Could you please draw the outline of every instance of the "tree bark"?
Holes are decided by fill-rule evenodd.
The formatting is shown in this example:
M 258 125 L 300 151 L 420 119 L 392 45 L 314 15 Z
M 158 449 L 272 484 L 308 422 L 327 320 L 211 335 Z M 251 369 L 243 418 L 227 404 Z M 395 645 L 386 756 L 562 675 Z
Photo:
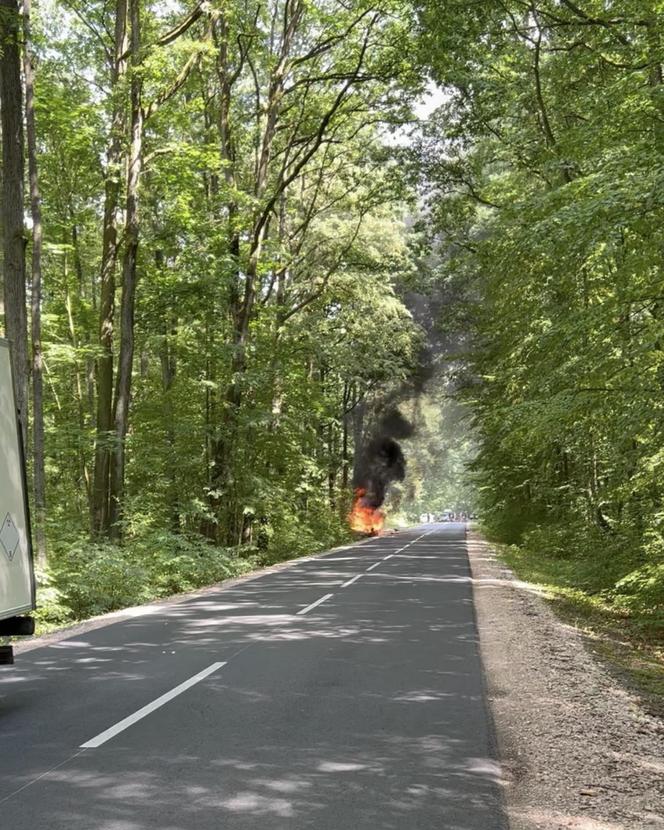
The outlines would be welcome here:
M 159 352 L 161 367 L 163 399 L 166 438 L 168 453 L 166 464 L 168 481 L 167 498 L 170 528 L 175 533 L 180 532 L 180 500 L 178 482 L 178 469 L 175 456 L 176 450 L 176 437 L 174 425 L 176 421 L 176 413 L 174 409 L 172 388 L 176 377 L 177 367 L 177 360 L 175 350 L 175 341 L 177 334 L 177 319 L 170 310 L 165 312 L 162 324 L 162 338 Z M 161 271 L 164 267 L 164 253 L 158 248 L 155 252 L 155 267 Z
M 115 271 L 118 253 L 117 215 L 121 184 L 124 153 L 123 146 L 125 120 L 124 103 L 118 89 L 126 70 L 126 58 L 127 0 L 116 0 L 114 44 L 115 55 L 111 71 L 111 83 L 114 100 L 107 156 L 100 283 L 100 310 L 99 338 L 100 356 L 97 361 L 97 403 L 95 457 L 92 499 L 91 524 L 93 535 L 108 535 L 110 524 L 110 462 L 112 443 L 113 409 L 113 324 L 115 305 Z
M 225 390 L 224 422 L 215 436 L 209 500 L 210 509 L 218 514 L 220 505 L 224 502 L 228 508 L 224 514 L 229 527 L 222 528 L 220 523 L 205 523 L 204 531 L 209 536 L 233 545 L 240 531 L 232 518 L 237 512 L 228 492 L 228 482 L 231 471 L 233 450 L 239 424 L 243 393 L 243 380 L 246 370 L 246 350 L 250 323 L 255 304 L 258 266 L 268 225 L 257 216 L 251 236 L 251 244 L 244 276 L 240 267 L 240 241 L 236 225 L 237 205 L 232 200 L 228 205 L 229 250 L 236 265 L 236 280 L 229 299 L 229 307 L 233 329 L 233 349 L 230 367 L 230 381 Z M 284 69 L 294 33 L 291 23 L 286 24 L 287 38 L 284 42 L 280 59 L 271 79 L 267 105 L 267 115 L 254 187 L 255 196 L 259 199 L 263 198 L 268 179 L 269 163 L 278 122 L 279 108 L 283 95 Z M 235 187 L 234 152 L 230 124 L 230 109 L 232 86 L 235 75 L 231 73 L 228 64 L 227 43 L 228 33 L 222 17 L 217 41 L 219 51 L 218 68 L 221 89 L 219 125 L 221 157 L 226 163 L 226 182 L 229 187 Z M 299 11 L 294 18 L 299 19 Z
M 126 216 L 124 234 L 125 244 L 122 273 L 122 293 L 120 323 L 120 344 L 116 390 L 114 402 L 114 437 L 111 463 L 110 498 L 110 535 L 117 540 L 121 538 L 123 510 L 126 448 L 134 350 L 134 322 L 137 273 L 137 259 L 139 243 L 139 190 L 143 158 L 142 146 L 143 140 L 142 82 L 139 68 L 140 60 L 140 0 L 129 0 L 131 39 L 131 141 L 127 181 Z
M 226 19 L 223 13 L 216 22 L 213 32 L 217 51 L 216 69 L 220 88 L 217 124 L 220 154 L 226 187 L 230 196 L 225 206 L 228 247 L 233 266 L 234 277 L 229 290 L 228 311 L 233 331 L 237 330 L 237 323 L 240 312 L 240 283 L 241 277 L 240 254 L 240 238 L 238 224 L 238 207 L 233 194 L 236 188 L 235 171 L 235 152 L 231 122 L 231 104 L 233 84 L 238 74 L 231 69 L 228 46 L 229 33 Z M 219 541 L 224 533 L 219 516 L 222 503 L 226 502 L 228 518 L 234 513 L 228 499 L 224 499 L 231 448 L 234 417 L 225 410 L 224 421 L 220 426 L 216 421 L 215 392 L 208 392 L 206 399 L 206 412 L 208 430 L 211 434 L 207 462 L 207 500 L 210 513 L 215 518 L 205 518 L 201 525 L 201 532 L 212 541 Z M 226 389 L 225 400 L 228 409 L 235 409 L 236 387 Z M 226 528 L 224 540 L 235 545 L 237 534 L 234 528 Z
M 87 508 L 90 509 L 91 485 L 88 467 L 82 443 L 86 428 L 85 405 L 81 380 L 81 369 L 77 355 L 74 363 L 75 371 L 73 381 L 74 394 L 77 404 L 79 436 L 77 442 L 77 448 L 79 464 L 77 485 L 79 489 L 83 484 L 85 491 Z M 77 354 L 80 345 L 75 323 L 69 281 L 69 273 L 67 259 L 65 254 L 63 276 L 65 305 L 71 342 L 74 349 Z M 66 245 L 68 240 L 66 234 L 64 244 Z
M 26 294 L 25 240 L 23 210 L 23 185 L 24 161 L 22 95 L 20 65 L 20 18 L 16 0 L 0 0 L 0 108 L 3 168 L 2 175 L 3 273 L 4 283 L 5 334 L 10 344 L 16 399 L 24 447 L 27 447 L 28 401 L 28 360 Z
M 347 380 L 344 384 L 342 403 L 342 418 L 341 416 L 342 429 L 342 493 L 347 494 L 349 483 L 349 422 L 350 414 L 349 410 L 351 397 L 351 387 Z
M 43 377 L 41 327 L 42 275 L 41 269 L 43 233 L 42 229 L 41 198 L 39 189 L 34 94 L 34 79 L 31 28 L 31 0 L 23 0 L 23 23 L 24 45 L 23 57 L 29 181 L 31 213 L 33 225 L 32 240 L 31 291 L 32 384 L 33 390 L 33 477 L 36 556 L 38 565 L 43 568 L 46 563 L 46 548 L 45 527 L 46 503 L 44 428 L 43 393 Z

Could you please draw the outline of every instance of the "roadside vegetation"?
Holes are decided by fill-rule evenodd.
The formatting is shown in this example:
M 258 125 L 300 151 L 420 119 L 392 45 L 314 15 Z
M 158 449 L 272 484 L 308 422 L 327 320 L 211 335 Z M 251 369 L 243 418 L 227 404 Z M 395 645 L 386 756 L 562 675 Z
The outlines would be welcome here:
M 612 665 L 644 698 L 647 705 L 660 714 L 664 713 L 664 647 L 662 611 L 656 600 L 652 604 L 648 602 L 647 592 L 637 590 L 628 595 L 615 590 L 614 577 L 603 571 L 591 557 L 583 558 L 569 554 L 563 557 L 558 553 L 539 547 L 530 547 L 527 542 L 521 545 L 499 546 L 499 556 L 514 572 L 518 578 L 539 588 L 558 615 L 566 622 L 582 630 L 589 638 L 588 642 L 595 651 Z
M 406 478 L 393 486 L 387 508 L 403 520 L 448 509 L 480 510 L 489 536 L 511 547 L 510 561 L 580 609 L 614 618 L 648 642 L 661 642 L 664 623 L 664 270 L 664 25 L 658 4 L 505 0 L 501 3 L 443 4 L 421 0 L 186 2 L 41 0 L 33 7 L 2 0 L 0 74 L 3 151 L 2 199 L 4 312 L 28 454 L 43 624 L 81 617 L 200 585 L 345 540 L 357 458 L 385 408 L 399 404 L 417 428 L 405 444 L 410 463 Z M 412 114 L 428 88 L 432 112 L 419 122 Z
M 425 44 L 435 80 L 445 89 L 442 105 L 431 118 L 415 156 L 428 196 L 427 224 L 438 258 L 436 273 L 450 300 L 443 316 L 446 325 L 459 331 L 457 389 L 472 413 L 477 452 L 472 468 L 484 527 L 490 538 L 511 546 L 505 556 L 521 577 L 549 587 L 559 607 L 583 622 L 637 643 L 650 643 L 659 657 L 664 639 L 664 421 L 661 414 L 664 385 L 663 317 L 664 139 L 663 18 L 655 4 L 629 2 L 579 4 L 541 0 L 535 3 L 465 4 L 440 15 L 437 3 L 424 4 Z
M 262 548 L 255 544 L 227 549 L 212 545 L 206 540 L 198 537 L 157 530 L 134 537 L 125 545 L 94 542 L 84 535 L 75 543 L 70 540 L 50 553 L 48 570 L 40 573 L 39 605 L 36 615 L 38 633 L 101 614 L 176 594 L 187 592 L 231 578 L 283 560 L 325 549 L 350 536 L 345 530 L 321 528 L 288 544 L 282 539 L 278 548 Z
M 219 580 L 256 566 L 320 549 L 346 539 L 355 458 L 382 404 L 417 367 L 423 336 L 402 298 L 417 276 L 406 221 L 414 197 L 389 136 L 412 119 L 411 106 L 423 83 L 413 58 L 412 7 L 398 0 L 362 2 L 183 2 L 42 0 L 20 14 L 16 0 L 1 3 L 3 148 L 4 310 L 29 461 L 35 546 L 41 582 L 39 615 L 45 625 L 82 617 Z

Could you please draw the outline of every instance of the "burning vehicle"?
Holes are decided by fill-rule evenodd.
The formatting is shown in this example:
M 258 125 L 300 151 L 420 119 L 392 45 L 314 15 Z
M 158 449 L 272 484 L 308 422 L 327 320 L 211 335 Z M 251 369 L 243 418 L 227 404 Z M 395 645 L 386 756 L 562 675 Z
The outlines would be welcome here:
M 385 512 L 381 509 L 391 484 L 396 481 L 404 481 L 406 469 L 406 461 L 401 447 L 396 439 L 405 439 L 413 434 L 414 428 L 398 409 L 393 409 L 381 418 L 373 435 L 361 453 L 354 473 L 354 500 L 349 519 L 350 528 L 358 533 L 369 535 L 377 535 L 383 528 L 385 521 Z

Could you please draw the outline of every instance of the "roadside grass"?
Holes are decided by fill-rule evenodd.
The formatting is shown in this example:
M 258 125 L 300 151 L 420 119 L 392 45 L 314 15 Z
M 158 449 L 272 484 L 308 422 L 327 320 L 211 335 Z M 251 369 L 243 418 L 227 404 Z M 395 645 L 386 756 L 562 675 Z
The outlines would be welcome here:
M 659 715 L 664 715 L 664 609 L 659 613 L 647 613 L 615 607 L 606 591 L 599 590 L 595 563 L 582 559 L 566 559 L 513 546 L 496 545 L 498 556 L 520 579 L 537 587 L 559 617 L 566 623 L 584 632 L 587 636 L 592 649 L 638 693 L 647 709 Z

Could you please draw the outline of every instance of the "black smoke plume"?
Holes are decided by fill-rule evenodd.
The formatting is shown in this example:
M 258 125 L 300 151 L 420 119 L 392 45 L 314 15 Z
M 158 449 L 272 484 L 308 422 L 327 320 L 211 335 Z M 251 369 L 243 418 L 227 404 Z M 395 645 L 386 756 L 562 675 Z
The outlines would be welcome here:
M 396 409 L 392 409 L 381 418 L 371 438 L 365 446 L 355 470 L 353 485 L 356 490 L 362 489 L 361 503 L 365 506 L 376 509 L 382 506 L 391 482 L 404 480 L 406 469 L 406 461 L 402 450 L 397 440 L 411 437 L 415 427 Z
M 440 357 L 448 345 L 445 334 L 438 326 L 445 300 L 441 293 L 429 290 L 426 294 L 410 291 L 405 294 L 403 300 L 423 333 L 423 340 L 418 358 L 412 368 L 409 378 L 398 385 L 379 403 L 385 414 L 379 419 L 377 427 L 369 432 L 370 438 L 366 442 L 354 467 L 353 484 L 355 491 L 363 491 L 359 501 L 361 506 L 377 510 L 383 504 L 391 483 L 405 480 L 406 470 L 406 459 L 398 441 L 411 437 L 417 428 L 398 410 L 399 403 L 419 398 L 440 368 Z M 428 270 L 423 263 L 423 270 Z

